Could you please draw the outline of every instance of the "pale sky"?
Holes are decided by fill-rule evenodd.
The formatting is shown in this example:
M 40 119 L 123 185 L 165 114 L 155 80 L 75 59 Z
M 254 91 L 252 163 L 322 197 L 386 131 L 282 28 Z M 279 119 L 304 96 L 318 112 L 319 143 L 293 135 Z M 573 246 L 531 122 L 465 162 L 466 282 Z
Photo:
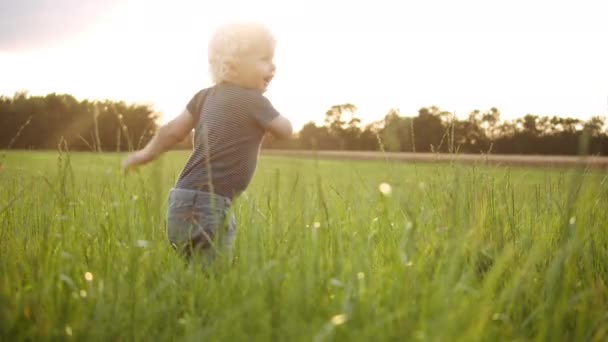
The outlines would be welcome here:
M 426 0 L 414 1 L 363 0 L 359 1 L 317 0 L 218 0 L 214 1 L 162 0 L 55 0 L 3 1 L 0 5 L 0 95 L 12 96 L 17 90 L 27 90 L 34 96 L 54 92 L 71 94 L 80 99 L 108 99 L 151 104 L 168 120 L 178 114 L 197 90 L 210 85 L 207 69 L 206 44 L 215 27 L 228 21 L 246 19 L 263 21 L 273 30 L 278 41 L 276 53 L 277 74 L 266 95 L 284 115 L 291 119 L 297 129 L 310 120 L 322 122 L 325 112 L 331 105 L 349 102 L 360 108 L 357 115 L 367 122 L 381 119 L 390 108 L 399 108 L 403 115 L 414 116 L 419 108 L 434 105 L 463 117 L 475 109 L 486 110 L 495 105 L 502 111 L 504 120 L 528 114 L 570 116 L 586 119 L 593 115 L 608 115 L 608 2 L 599 0 L 563 1 Z

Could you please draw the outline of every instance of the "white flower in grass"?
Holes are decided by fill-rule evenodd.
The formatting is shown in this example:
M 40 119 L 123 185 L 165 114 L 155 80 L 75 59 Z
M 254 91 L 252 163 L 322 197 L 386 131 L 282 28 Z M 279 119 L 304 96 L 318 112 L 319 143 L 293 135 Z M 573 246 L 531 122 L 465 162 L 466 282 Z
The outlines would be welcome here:
M 149 241 L 145 240 L 137 240 L 136 242 L 136 246 L 141 248 L 145 248 L 149 247 L 150 243 Z
M 359 280 L 363 280 L 365 278 L 365 274 L 363 272 L 359 272 L 357 273 L 357 277 Z
M 344 284 L 339 280 L 335 278 L 331 278 L 329 282 L 331 286 L 338 287 L 340 288 L 344 286 Z
M 508 320 L 508 316 L 506 314 L 500 313 L 494 313 L 492 316 L 492 320 L 495 321 L 506 321 Z
M 576 218 L 573 216 L 574 217 L 570 217 L 569 222 L 570 225 L 574 225 L 576 222 Z
M 84 298 L 88 297 L 87 296 L 87 294 L 86 290 L 80 290 L 80 292 L 79 292 L 81 297 Z
M 72 328 L 68 325 L 65 327 L 65 331 L 68 336 L 72 336 L 73 330 L 72 332 Z
M 86 272 L 84 275 L 85 280 L 89 282 L 92 282 L 93 280 L 93 274 L 90 272 Z
M 333 316 L 331 319 L 331 323 L 335 326 L 341 325 L 345 323 L 347 320 L 347 318 L 345 314 L 340 314 Z
M 61 257 L 65 259 L 72 259 L 72 255 L 70 253 L 63 251 L 61 251 L 60 254 Z
M 385 182 L 379 184 L 379 190 L 383 195 L 388 196 L 392 193 L 392 189 L 391 185 Z
M 314 222 L 313 227 L 316 228 L 320 228 L 321 226 L 320 222 Z

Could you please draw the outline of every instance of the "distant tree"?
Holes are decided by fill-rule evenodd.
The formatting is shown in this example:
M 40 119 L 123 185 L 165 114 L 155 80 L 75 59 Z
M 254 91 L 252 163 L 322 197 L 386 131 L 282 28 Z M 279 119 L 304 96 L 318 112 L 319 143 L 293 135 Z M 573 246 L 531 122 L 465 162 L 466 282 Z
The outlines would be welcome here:
M 17 92 L 13 98 L 1 97 L 0 102 L 0 148 L 33 149 L 56 149 L 60 143 L 72 150 L 123 151 L 143 146 L 153 135 L 157 127 L 157 121 L 160 115 L 147 106 L 128 104 L 123 102 L 103 101 L 78 101 L 71 95 L 51 93 L 45 96 L 30 96 L 25 92 Z
M 497 136 L 498 132 L 497 126 L 500 120 L 500 111 L 496 107 L 492 107 L 489 111 L 483 113 L 481 117 L 481 126 L 485 133 L 485 137 L 491 141 Z
M 360 145 L 360 150 L 365 150 L 376 151 L 380 149 L 378 136 L 378 132 L 373 124 L 370 124 L 365 126 L 361 133 L 359 137 Z
M 354 149 L 360 130 L 358 126 L 361 120 L 355 117 L 355 113 L 358 108 L 354 105 L 346 102 L 345 104 L 335 105 L 330 108 L 326 111 L 325 118 L 326 127 L 328 128 L 329 133 L 338 143 L 337 149 L 341 150 L 350 149 Z
M 317 126 L 314 122 L 306 123 L 298 134 L 299 138 L 300 144 L 304 149 L 316 150 L 335 149 L 337 145 L 337 140 L 329 132 L 328 128 L 324 126 Z
M 385 116 L 382 123 L 382 127 L 379 131 L 379 135 L 386 151 L 406 151 L 410 152 L 414 151 L 412 131 L 413 123 L 411 118 L 402 117 L 398 109 L 390 109 L 388 113 Z
M 586 129 L 592 137 L 599 137 L 603 134 L 607 132 L 605 129 L 606 119 L 605 117 L 597 116 L 592 116 L 588 121 L 584 123 L 584 129 Z
M 418 116 L 413 119 L 414 145 L 415 151 L 422 152 L 437 152 L 442 151 L 447 151 L 447 141 L 443 144 L 444 140 L 444 136 L 447 132 L 446 128 L 443 124 L 442 118 L 444 117 L 443 112 L 439 111 L 436 107 L 430 107 L 428 108 L 421 108 L 418 113 Z

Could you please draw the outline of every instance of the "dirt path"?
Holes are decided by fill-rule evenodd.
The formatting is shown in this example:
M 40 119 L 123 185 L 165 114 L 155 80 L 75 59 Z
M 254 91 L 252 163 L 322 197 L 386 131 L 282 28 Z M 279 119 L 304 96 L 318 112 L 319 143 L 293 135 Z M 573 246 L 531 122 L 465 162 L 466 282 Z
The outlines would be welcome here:
M 410 162 L 427 162 L 431 163 L 442 162 L 484 163 L 495 165 L 514 165 L 523 166 L 556 167 L 588 166 L 590 167 L 608 169 L 608 157 L 587 156 L 589 157 L 569 156 L 508 155 L 453 154 L 414 153 L 398 152 L 386 152 L 386 153 L 370 151 L 309 151 L 287 150 L 263 150 L 261 154 L 272 156 L 300 157 L 307 158 L 351 160 L 384 160 Z

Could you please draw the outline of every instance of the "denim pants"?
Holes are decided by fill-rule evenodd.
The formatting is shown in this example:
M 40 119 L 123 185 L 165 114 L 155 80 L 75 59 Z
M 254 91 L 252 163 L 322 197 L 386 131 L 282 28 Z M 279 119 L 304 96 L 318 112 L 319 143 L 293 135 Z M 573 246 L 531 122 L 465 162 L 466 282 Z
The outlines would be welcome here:
M 236 222 L 234 214 L 230 212 L 231 203 L 230 199 L 219 195 L 196 190 L 172 188 L 169 193 L 167 213 L 167 234 L 169 242 L 179 252 L 189 258 L 196 254 L 202 257 L 204 263 L 211 262 L 218 256 L 225 256 L 231 261 L 236 231 Z

